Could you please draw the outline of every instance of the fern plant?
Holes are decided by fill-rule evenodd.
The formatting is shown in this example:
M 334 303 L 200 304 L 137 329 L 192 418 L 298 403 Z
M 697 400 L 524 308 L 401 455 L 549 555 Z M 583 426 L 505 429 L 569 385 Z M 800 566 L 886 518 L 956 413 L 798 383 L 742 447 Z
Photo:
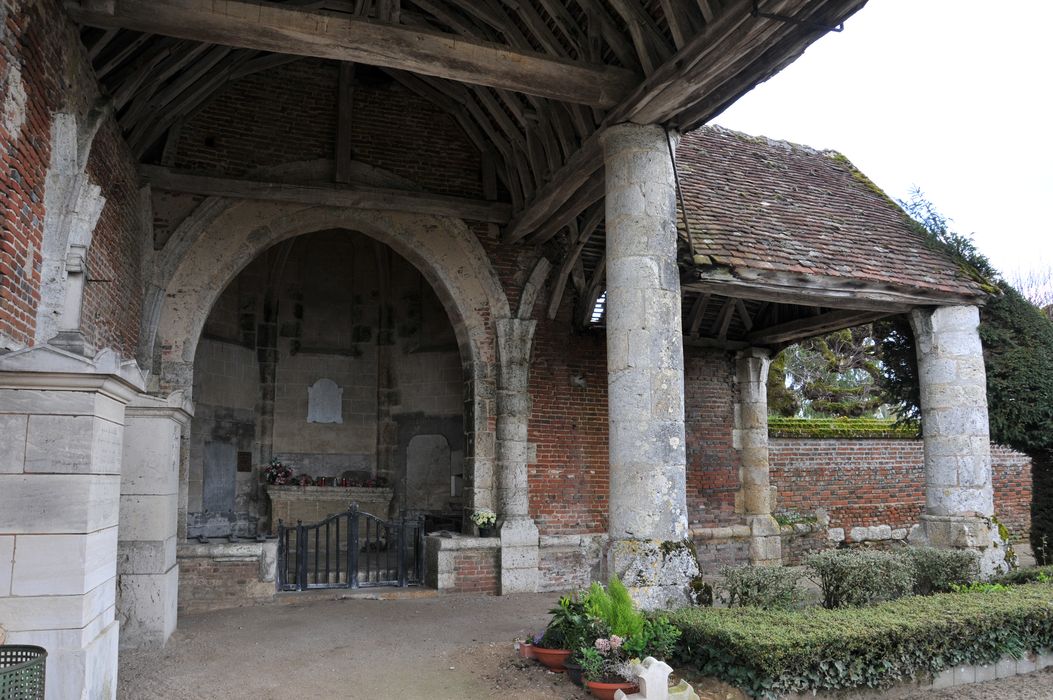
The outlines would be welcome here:
M 611 633 L 624 639 L 639 636 L 644 628 L 645 618 L 637 609 L 624 584 L 616 577 L 612 577 L 606 589 L 600 584 L 594 582 L 585 597 L 584 603 L 589 614 L 605 623 Z

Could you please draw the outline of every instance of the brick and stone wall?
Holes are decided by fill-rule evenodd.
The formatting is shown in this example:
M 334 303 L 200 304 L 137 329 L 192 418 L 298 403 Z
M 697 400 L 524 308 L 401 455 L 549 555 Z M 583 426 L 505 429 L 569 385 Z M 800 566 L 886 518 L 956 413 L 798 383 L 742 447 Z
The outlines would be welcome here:
M 81 125 L 99 96 L 95 80 L 75 26 L 68 20 L 58 0 L 2 1 L 0 8 L 0 98 L 0 350 L 13 350 L 35 344 L 38 308 L 41 301 L 44 269 L 46 184 L 52 163 L 52 128 L 56 112 L 72 113 Z M 101 187 L 106 203 L 95 229 L 87 259 L 89 273 L 83 301 L 82 328 L 87 340 L 95 349 L 114 348 L 128 358 L 133 354 L 138 337 L 141 302 L 140 263 L 145 233 L 141 224 L 136 166 L 112 118 L 105 119 L 92 145 L 86 171 L 92 183 Z
M 907 528 L 917 523 L 925 502 L 922 444 L 919 439 L 873 438 L 816 439 L 812 438 L 772 438 L 769 444 L 772 482 L 777 490 L 777 512 L 808 514 L 821 507 L 829 514 L 831 528 L 841 528 L 849 539 L 852 528 L 888 526 L 893 530 Z M 995 513 L 1010 530 L 1015 540 L 1026 539 L 1030 524 L 1030 459 L 1007 448 L 995 446 L 992 450 Z
M 264 543 L 227 544 L 183 544 L 178 548 L 179 580 L 178 609 L 180 614 L 191 614 L 226 608 L 247 606 L 272 600 L 276 593 L 275 573 L 277 540 Z

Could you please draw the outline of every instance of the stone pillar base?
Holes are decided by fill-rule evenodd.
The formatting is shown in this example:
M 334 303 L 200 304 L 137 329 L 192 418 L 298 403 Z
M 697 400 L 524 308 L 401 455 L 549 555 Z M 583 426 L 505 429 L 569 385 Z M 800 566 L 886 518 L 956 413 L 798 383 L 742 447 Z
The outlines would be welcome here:
M 1006 543 L 999 534 L 998 527 L 991 519 L 980 516 L 948 516 L 922 515 L 920 524 L 912 528 L 908 541 L 911 545 L 937 547 L 951 549 L 971 549 L 977 552 L 979 556 L 978 564 L 981 578 L 987 579 L 1007 571 L 1008 566 L 1005 560 Z
M 120 643 L 122 648 L 162 648 L 176 628 L 178 599 L 178 566 L 172 566 L 171 570 L 161 574 L 121 574 L 117 596 L 117 609 L 121 624 L 120 631 Z
M 614 540 L 609 543 L 607 558 L 609 574 L 620 578 L 639 607 L 644 610 L 684 607 L 690 603 L 690 583 L 700 572 L 694 548 L 688 541 L 630 540 Z
M 781 542 L 781 530 L 777 522 L 771 515 L 757 515 L 746 517 L 750 528 L 750 564 L 756 566 L 778 566 L 782 565 Z
M 500 558 L 500 595 L 514 593 L 534 593 L 538 591 L 539 573 L 539 532 L 532 519 L 525 518 L 505 521 L 500 528 L 501 551 Z

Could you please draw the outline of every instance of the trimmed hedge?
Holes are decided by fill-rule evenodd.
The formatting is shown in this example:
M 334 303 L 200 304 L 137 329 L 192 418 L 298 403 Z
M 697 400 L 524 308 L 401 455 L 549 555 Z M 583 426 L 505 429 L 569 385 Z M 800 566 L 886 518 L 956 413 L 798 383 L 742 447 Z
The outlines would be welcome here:
M 909 597 L 866 608 L 814 609 L 799 611 L 772 611 L 754 608 L 687 608 L 667 613 L 669 621 L 683 632 L 673 657 L 677 663 L 732 684 L 754 697 L 770 699 L 785 693 L 856 688 L 884 688 L 902 680 L 933 674 L 960 664 L 992 663 L 1007 655 L 1019 657 L 1028 652 L 1053 647 L 1053 584 L 1037 583 L 1015 586 L 1007 591 L 976 591 Z
M 919 429 L 917 424 L 897 422 L 893 420 L 866 418 L 791 418 L 768 416 L 769 437 L 783 438 L 879 438 L 915 439 L 919 437 Z

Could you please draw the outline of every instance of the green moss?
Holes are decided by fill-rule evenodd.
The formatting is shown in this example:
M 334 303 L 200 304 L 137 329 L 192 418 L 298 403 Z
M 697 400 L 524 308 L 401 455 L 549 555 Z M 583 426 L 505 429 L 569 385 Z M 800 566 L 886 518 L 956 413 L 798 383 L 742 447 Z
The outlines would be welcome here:
M 903 424 L 894 420 L 863 418 L 789 418 L 770 416 L 768 420 L 769 436 L 780 438 L 830 438 L 913 439 L 919 437 L 919 427 L 914 424 Z

